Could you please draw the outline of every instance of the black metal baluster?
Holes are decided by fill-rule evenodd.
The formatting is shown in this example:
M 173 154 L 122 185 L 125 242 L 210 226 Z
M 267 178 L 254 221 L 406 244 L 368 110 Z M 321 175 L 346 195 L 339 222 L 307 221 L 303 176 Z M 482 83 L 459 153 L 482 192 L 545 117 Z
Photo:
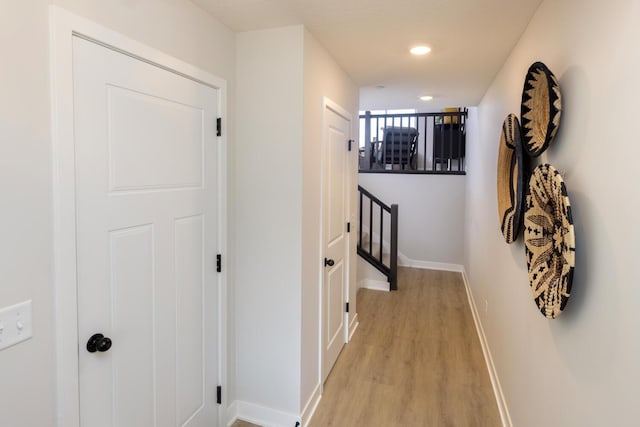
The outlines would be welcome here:
M 458 171 L 464 171 L 464 160 L 467 154 L 467 130 L 466 109 L 460 116 L 460 139 L 462 140 L 460 150 L 460 157 L 458 160 L 458 167 L 459 165 Z
M 363 209 L 363 194 L 361 190 L 361 188 L 359 188 L 359 210 L 360 208 L 359 215 L 359 235 L 358 246 L 362 247 L 362 229 Z
M 393 170 L 396 159 L 395 151 L 396 145 L 396 134 L 394 130 L 392 133 L 391 131 L 391 161 L 390 159 L 391 166 L 391 170 Z M 391 128 L 395 127 L 395 122 L 396 116 L 392 116 L 392 121 Z
M 429 133 L 429 117 L 425 117 L 424 120 L 424 151 L 422 154 L 424 157 L 423 162 L 424 166 L 423 170 L 427 171 L 427 136 Z
M 454 122 L 454 116 L 450 114 L 450 122 L 449 127 L 450 125 L 449 134 L 449 142 L 448 146 L 449 150 L 447 165 L 447 172 L 451 171 L 452 160 L 453 156 L 453 143 L 454 125 L 453 120 Z
M 424 117 L 424 129 L 423 136 L 424 140 L 423 161 L 423 170 L 427 171 L 427 139 L 428 121 L 428 117 Z
M 373 212 L 372 214 L 373 208 L 373 199 L 369 198 L 370 202 L 369 211 L 369 253 L 371 256 L 372 252 L 372 244 L 373 238 L 372 234 L 373 224 Z
M 457 166 L 457 170 L 460 171 L 460 165 L 462 152 L 461 148 L 462 126 L 462 118 L 460 114 L 458 117 L 458 121 L 457 142 L 457 153 L 456 151 L 458 165 Z
M 433 144 L 434 148 L 433 153 L 433 159 L 432 170 L 436 171 L 437 164 L 440 160 L 441 154 L 436 148 L 436 144 L 442 151 L 442 145 L 441 141 L 442 129 L 444 125 L 443 123 L 444 119 L 443 116 L 434 116 L 434 123 Z M 435 120 L 436 122 L 438 117 L 440 124 L 435 124 Z M 441 131 L 436 132 L 437 128 Z
M 380 247 L 379 259 L 382 264 L 383 262 L 383 211 L 384 213 L 383 208 L 384 207 L 380 206 L 380 232 L 379 241 Z
M 405 145 L 401 143 L 400 147 L 401 151 L 401 156 L 400 154 L 401 159 L 405 160 L 406 162 L 407 163 L 402 166 L 403 169 L 409 165 L 410 157 L 410 144 L 409 135 L 407 132 L 407 140 L 408 142 L 406 146 Z M 407 130 L 410 126 L 409 117 L 407 116 L 402 118 L 407 118 L 406 123 Z M 406 154 L 406 158 L 403 156 L 405 156 L 404 152 L 405 148 L 407 152 Z M 402 141 L 404 137 L 402 134 L 401 137 L 401 141 Z M 402 125 L 402 119 L 401 121 L 401 125 Z
M 387 124 L 388 119 L 385 115 L 383 126 L 381 126 L 380 132 L 382 132 L 382 139 L 380 143 L 381 151 L 381 157 L 382 161 L 381 166 L 384 170 L 386 163 L 386 146 L 387 142 L 384 137 L 384 129 L 386 128 L 386 124 Z
M 397 271 L 398 267 L 397 263 L 398 245 L 398 204 L 392 204 L 390 211 L 391 218 L 390 255 L 390 275 L 389 279 L 390 285 L 390 290 L 397 290 Z
M 376 120 L 376 125 L 377 145 L 377 154 L 376 161 L 380 164 L 384 161 L 383 159 L 384 145 L 383 147 L 384 142 L 380 135 L 381 129 L 380 131 L 381 126 L 380 124 L 380 120 L 379 116 Z

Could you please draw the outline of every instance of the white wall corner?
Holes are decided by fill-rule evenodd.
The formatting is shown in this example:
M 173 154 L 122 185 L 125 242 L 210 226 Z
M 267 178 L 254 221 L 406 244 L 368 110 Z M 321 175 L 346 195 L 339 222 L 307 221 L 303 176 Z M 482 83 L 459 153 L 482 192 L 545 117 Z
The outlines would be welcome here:
M 358 317 L 358 313 L 355 313 L 350 322 L 349 327 L 349 332 L 348 338 L 349 343 L 351 341 L 354 334 L 359 325 Z
M 398 253 L 398 265 L 403 267 L 407 267 L 423 269 L 438 270 L 456 272 L 463 272 L 464 268 L 463 265 L 450 263 L 446 263 L 427 261 L 410 259 L 402 253 Z
M 295 426 L 297 422 L 301 422 L 300 417 L 295 414 L 289 413 L 248 402 L 237 400 L 232 405 L 236 405 L 236 414 L 235 418 L 265 427 L 284 427 Z
M 410 258 L 402 252 L 398 251 L 398 265 L 404 267 L 408 267 L 424 269 L 439 270 L 457 272 L 463 272 L 463 265 L 459 264 L 438 262 L 413 259 Z M 383 245 L 383 253 L 388 254 L 390 251 L 390 245 L 387 240 L 383 240 L 382 247 Z M 380 237 L 379 233 L 373 232 L 372 235 L 373 242 L 379 241 Z
M 487 367 L 503 427 L 513 427 L 506 400 L 501 387 L 499 379 L 491 354 L 490 348 L 481 322 L 465 269 L 462 267 L 461 271 L 469 304 L 478 336 L 481 346 Z
M 358 281 L 358 289 L 363 288 L 372 290 L 385 291 L 389 291 L 389 284 L 387 281 L 383 281 L 365 278 Z
M 227 422 L 223 422 L 223 425 L 230 427 L 236 422 L 238 418 L 237 413 L 237 401 L 234 401 L 227 407 L 225 412 L 224 419 Z
M 307 427 L 311 420 L 319 404 L 322 397 L 322 384 L 319 382 L 305 405 L 301 415 L 301 423 L 303 427 Z

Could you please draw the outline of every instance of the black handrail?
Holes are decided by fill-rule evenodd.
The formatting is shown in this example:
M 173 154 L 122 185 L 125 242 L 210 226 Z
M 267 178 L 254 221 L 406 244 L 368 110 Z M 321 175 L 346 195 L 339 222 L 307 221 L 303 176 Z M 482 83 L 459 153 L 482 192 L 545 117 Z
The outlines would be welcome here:
M 391 213 L 391 207 L 387 205 L 367 190 L 361 186 L 359 185 L 358 184 L 358 189 L 360 193 L 366 196 L 370 199 L 375 203 L 379 205 L 385 210 L 390 213 Z
M 452 174 L 465 175 L 466 121 L 468 113 L 466 108 L 456 112 L 381 114 L 372 114 L 368 111 L 360 117 L 361 126 L 364 130 L 360 144 L 359 172 L 366 173 Z
M 397 290 L 397 269 L 398 265 L 397 261 L 398 245 L 398 206 L 396 203 L 389 206 L 361 186 L 358 186 L 359 194 L 359 223 L 358 232 L 357 251 L 359 255 L 386 276 L 390 285 L 390 290 Z M 384 255 L 385 231 L 384 225 L 385 221 L 385 214 L 388 214 L 390 227 L 389 228 L 389 242 L 390 250 L 388 263 L 385 262 Z M 373 232 L 374 228 L 374 210 L 379 210 L 379 217 L 375 217 L 378 221 L 379 231 L 376 251 L 373 246 L 374 238 Z M 368 226 L 367 236 L 368 242 L 363 242 L 363 227 Z M 365 208 L 368 208 L 368 224 L 365 225 L 364 221 Z M 364 199 L 368 199 L 368 206 L 365 206 Z

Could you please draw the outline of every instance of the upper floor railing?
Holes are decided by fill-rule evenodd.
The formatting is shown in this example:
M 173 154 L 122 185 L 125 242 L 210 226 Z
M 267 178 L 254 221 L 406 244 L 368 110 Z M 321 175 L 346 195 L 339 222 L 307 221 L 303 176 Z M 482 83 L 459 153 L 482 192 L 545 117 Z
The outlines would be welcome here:
M 408 173 L 465 174 L 466 134 L 467 109 L 454 112 L 391 114 L 372 114 L 368 111 L 360 117 L 359 171 L 373 173 Z

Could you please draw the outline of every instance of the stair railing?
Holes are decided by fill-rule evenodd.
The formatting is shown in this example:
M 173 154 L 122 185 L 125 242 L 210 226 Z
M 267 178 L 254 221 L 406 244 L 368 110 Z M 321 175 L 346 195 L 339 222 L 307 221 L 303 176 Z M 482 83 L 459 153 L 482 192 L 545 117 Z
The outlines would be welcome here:
M 398 205 L 393 203 L 390 207 L 361 186 L 358 186 L 359 194 L 359 222 L 357 252 L 364 259 L 386 276 L 390 286 L 390 290 L 397 290 L 397 274 L 398 264 L 397 260 L 398 248 Z M 385 249 L 389 249 L 387 259 Z

